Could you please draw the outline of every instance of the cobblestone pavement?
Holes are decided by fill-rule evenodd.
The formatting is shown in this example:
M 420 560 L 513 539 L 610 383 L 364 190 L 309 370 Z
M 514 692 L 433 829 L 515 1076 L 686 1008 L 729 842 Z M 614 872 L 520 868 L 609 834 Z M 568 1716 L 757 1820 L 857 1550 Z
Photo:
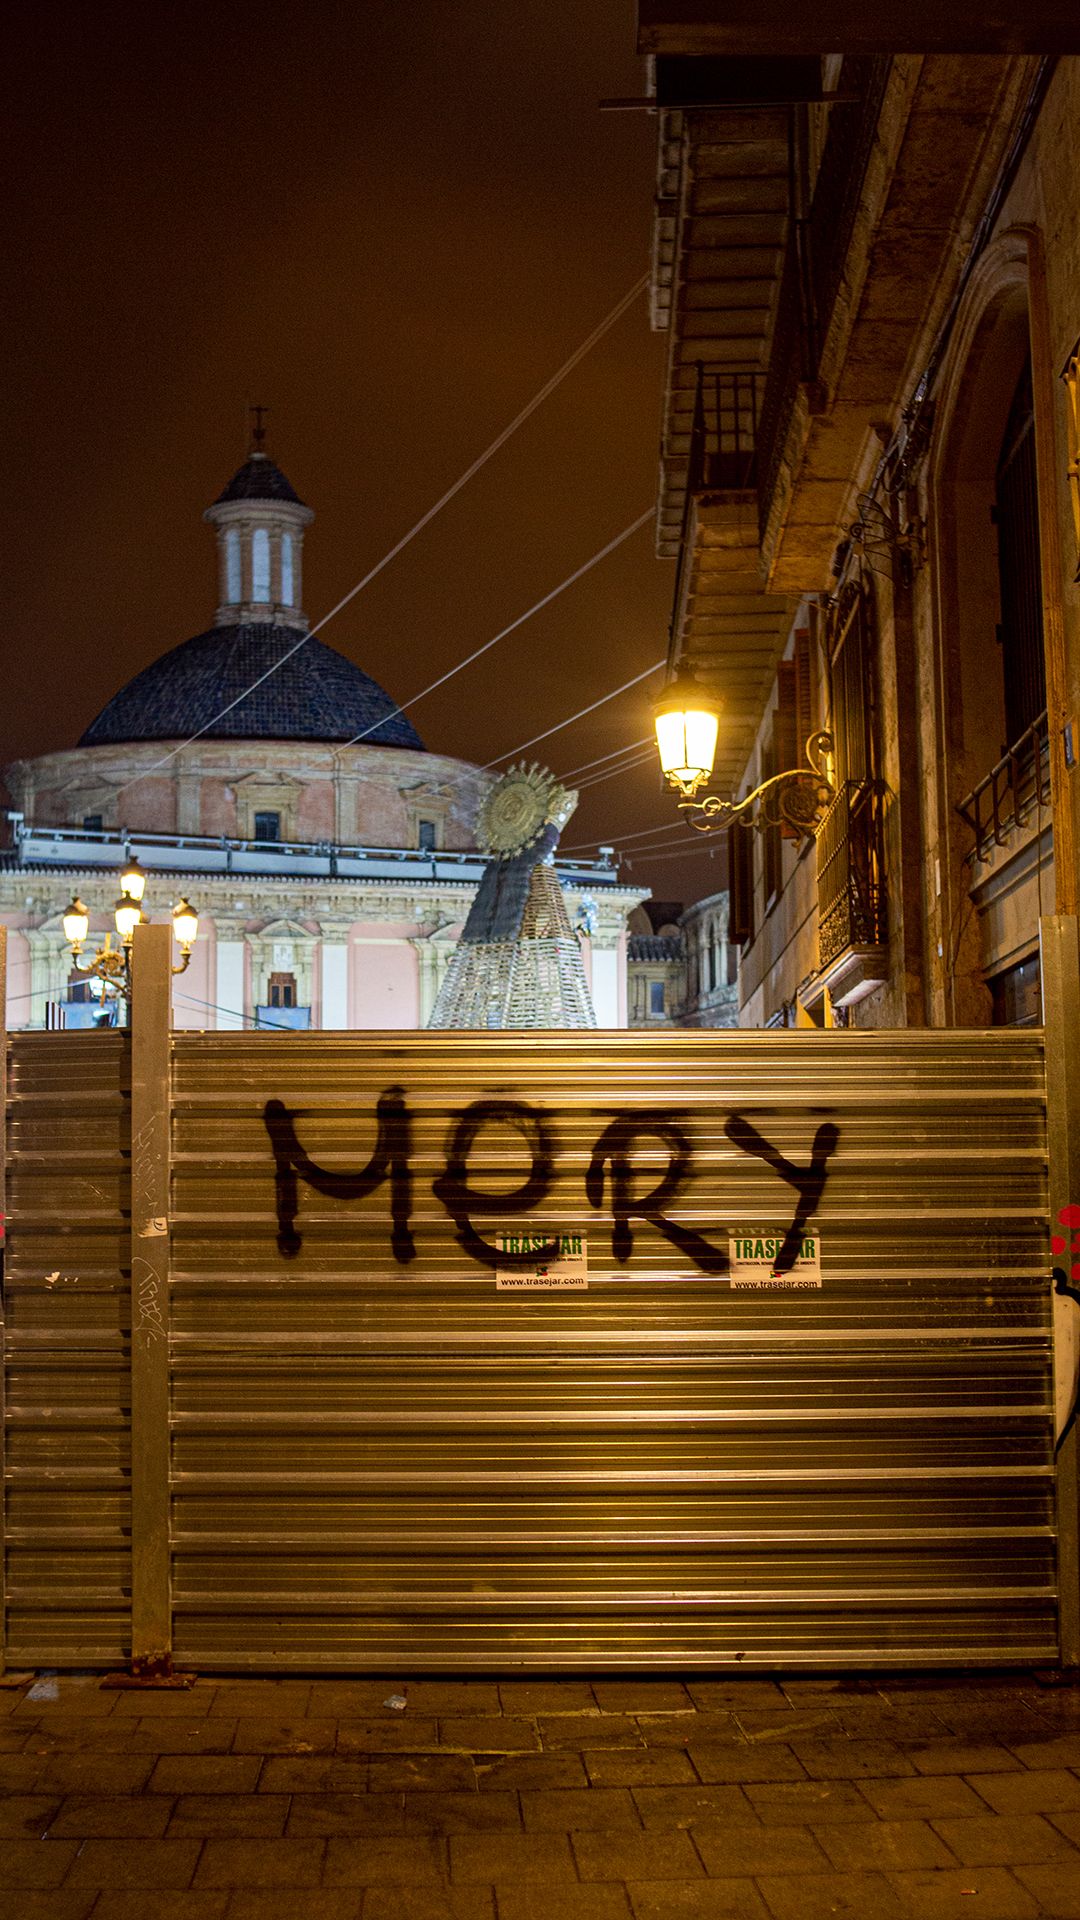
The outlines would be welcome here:
M 930 1677 L 432 1680 L 199 1680 L 190 1691 L 104 1691 L 97 1676 L 46 1676 L 0 1689 L 0 1915 L 5 1920 L 407 1920 L 816 1920 L 843 1914 L 862 1920 L 1080 1920 L 1080 1690 L 1016 1674 Z

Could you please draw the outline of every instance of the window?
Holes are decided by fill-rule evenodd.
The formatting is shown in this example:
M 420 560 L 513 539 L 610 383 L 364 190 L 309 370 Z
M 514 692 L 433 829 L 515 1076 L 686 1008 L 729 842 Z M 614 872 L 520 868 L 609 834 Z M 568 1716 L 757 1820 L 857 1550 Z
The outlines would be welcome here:
M 280 550 L 281 574 L 281 602 L 286 605 L 293 605 L 293 549 L 292 536 L 287 533 L 281 535 Z
M 832 716 L 838 782 L 862 784 L 875 777 L 871 720 L 872 704 L 871 608 L 867 589 L 861 580 L 845 591 L 834 623 L 830 665 Z
M 101 832 L 103 828 L 103 815 L 99 813 L 85 814 L 82 823 L 83 830 L 89 832 Z
M 253 838 L 257 841 L 278 843 L 280 839 L 281 815 L 276 811 L 257 811 L 254 815 L 254 829 Z
M 269 977 L 268 994 L 268 1005 L 272 1008 L 295 1008 L 297 1004 L 297 984 L 295 974 L 288 972 L 272 972 Z
M 418 849 L 425 852 L 434 852 L 437 846 L 436 823 L 429 819 L 421 819 L 418 823 Z
M 74 968 L 69 975 L 69 981 L 67 997 L 69 1004 L 87 1004 L 96 1001 L 100 994 L 95 990 L 95 982 L 79 974 Z
M 649 1010 L 651 1016 L 662 1016 L 665 1011 L 665 983 L 661 980 L 650 980 L 649 985 Z
M 228 604 L 239 604 L 242 598 L 241 552 L 239 530 L 231 527 L 226 534 L 225 550 L 226 562 L 226 598 Z
M 733 946 L 750 944 L 754 937 L 753 858 L 753 833 L 746 827 L 737 825 L 728 830 L 728 853 L 730 888 L 728 939 Z
M 1075 530 L 1077 566 L 1076 579 L 1080 579 L 1080 338 L 1071 350 L 1062 373 L 1066 386 L 1068 414 L 1068 459 L 1067 470 Z
M 1041 570 L 1031 369 L 1027 363 L 1016 388 L 999 455 L 993 516 L 997 534 L 1001 621 L 998 631 L 1003 675 L 1006 738 L 1002 745 L 1003 752 L 1020 740 L 1046 708 L 1046 696 L 1042 620 Z
M 252 601 L 260 603 L 269 603 L 271 598 L 270 579 L 270 551 L 269 532 L 264 528 L 257 528 L 252 535 Z
M 763 852 L 763 886 L 766 909 L 777 897 L 781 889 L 782 872 L 781 829 L 777 823 L 766 826 L 762 834 Z M 785 769 L 778 755 L 777 725 L 775 720 L 762 753 L 761 778 L 763 783 Z
M 1041 1025 L 1042 1016 L 1040 964 L 1038 955 L 1033 955 L 996 974 L 988 983 L 991 991 L 993 1008 L 992 1019 L 995 1026 L 1023 1027 Z

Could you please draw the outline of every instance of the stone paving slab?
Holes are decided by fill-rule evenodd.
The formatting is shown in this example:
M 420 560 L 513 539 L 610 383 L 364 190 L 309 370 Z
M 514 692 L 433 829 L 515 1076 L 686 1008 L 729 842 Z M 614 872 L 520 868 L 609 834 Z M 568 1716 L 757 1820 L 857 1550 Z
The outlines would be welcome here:
M 188 1690 L 103 1689 L 98 1676 L 43 1675 L 0 1690 L 0 1920 L 820 1920 L 1080 1920 L 1080 1689 L 1033 1675 L 652 1676 L 392 1679 L 201 1677 Z

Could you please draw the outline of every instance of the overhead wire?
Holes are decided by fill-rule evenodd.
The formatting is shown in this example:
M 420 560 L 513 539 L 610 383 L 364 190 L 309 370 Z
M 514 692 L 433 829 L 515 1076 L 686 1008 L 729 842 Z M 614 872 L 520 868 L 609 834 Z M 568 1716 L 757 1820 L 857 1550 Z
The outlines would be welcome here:
M 443 510 L 550 396 L 644 291 L 650 278 L 646 272 L 640 278 L 512 420 L 463 473 L 363 577 L 311 628 L 246 688 L 185 739 L 149 767 L 114 789 L 117 794 L 159 770 L 220 722 L 322 630 L 383 572 L 386 568 Z
M 673 859 L 684 859 L 701 855 L 712 858 L 719 849 L 710 845 L 704 845 L 699 849 L 692 845 L 682 849 L 674 849 L 670 851 L 660 851 L 651 855 L 648 850 L 635 849 L 632 855 L 626 857 L 626 865 L 630 867 L 633 859 L 642 859 L 649 858 L 651 864 L 658 864 Z
M 653 511 L 651 507 L 525 612 L 417 694 L 394 708 L 344 744 L 350 746 L 357 744 L 382 727 L 390 720 L 406 712 L 447 682 L 546 607 L 652 519 Z
M 562 782 L 572 780 L 591 769 L 643 746 L 651 739 L 652 735 L 646 735 L 637 740 L 568 771 L 557 776 Z
M 604 845 L 618 846 L 630 840 L 642 839 L 660 833 L 676 832 L 682 830 L 684 823 L 676 822 L 669 825 L 661 823 L 633 832 L 611 837 L 603 841 Z M 601 840 L 592 840 L 586 843 L 573 843 L 570 847 L 562 848 L 561 851 L 582 851 L 601 844 Z
M 575 783 L 575 787 L 578 792 L 584 792 L 595 786 L 624 773 L 655 762 L 655 749 L 649 748 L 631 758 L 619 766 Z
M 486 764 L 483 770 L 487 771 L 568 727 L 639 684 L 665 666 L 667 659 L 663 656 L 641 672 L 565 719 L 527 740 L 508 752 L 498 755 Z

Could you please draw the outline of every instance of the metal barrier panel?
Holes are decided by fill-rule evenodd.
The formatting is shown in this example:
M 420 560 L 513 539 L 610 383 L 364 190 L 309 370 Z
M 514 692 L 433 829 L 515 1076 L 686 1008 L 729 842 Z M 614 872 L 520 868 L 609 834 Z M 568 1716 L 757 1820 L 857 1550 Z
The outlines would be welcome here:
M 174 1659 L 197 1667 L 386 1670 L 1027 1663 L 1057 1658 L 1044 1059 L 1040 1032 L 596 1032 L 572 1034 L 174 1035 L 171 1238 L 171 1573 Z M 588 1285 L 501 1284 L 479 1247 L 523 1229 L 585 1238 Z M 820 1246 L 820 1273 L 732 1285 L 728 1243 L 803 1242 L 798 1210 Z M 47 1309 L 87 1309 L 74 1289 Z
M 10 1229 L 6 1252 L 6 1658 L 14 1666 L 114 1665 L 126 1659 L 130 1645 L 130 1371 L 129 1356 L 130 1048 L 123 1032 L 52 1033 L 14 1035 L 10 1040 L 7 1192 Z

